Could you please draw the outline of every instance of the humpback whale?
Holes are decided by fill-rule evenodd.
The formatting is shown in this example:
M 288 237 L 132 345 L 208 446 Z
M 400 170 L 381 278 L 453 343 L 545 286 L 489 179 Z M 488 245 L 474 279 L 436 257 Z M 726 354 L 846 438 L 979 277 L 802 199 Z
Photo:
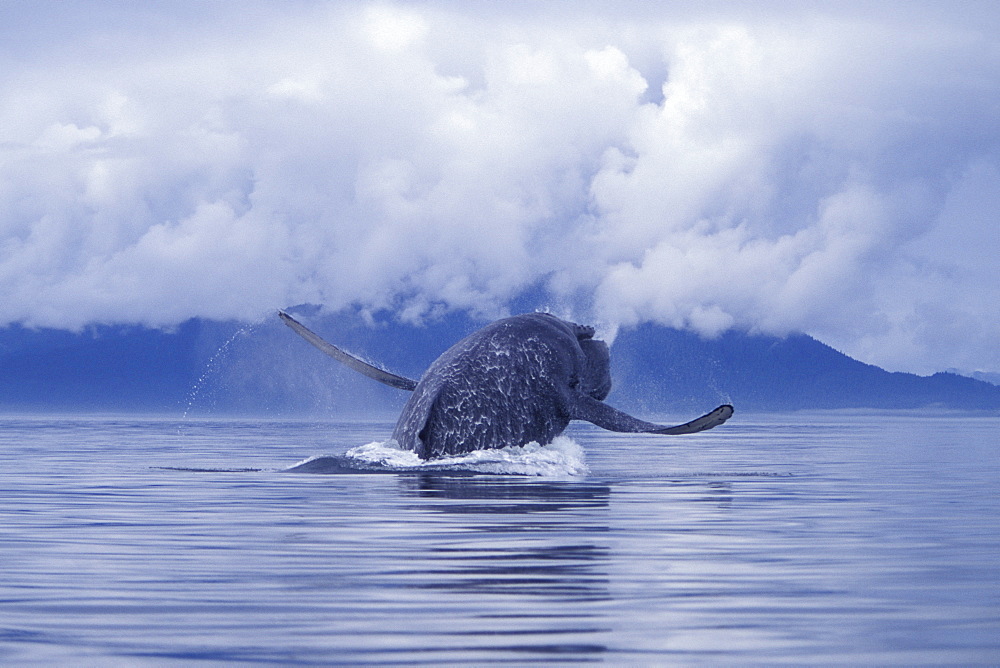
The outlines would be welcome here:
M 524 314 L 497 320 L 456 343 L 435 360 L 417 381 L 382 370 L 328 343 L 284 311 L 278 311 L 281 319 L 309 343 L 360 373 L 395 388 L 412 392 L 395 426 L 392 437 L 400 446 L 426 459 L 535 442 L 544 445 L 563 432 L 571 420 L 585 420 L 610 431 L 672 435 L 695 433 L 720 425 L 733 415 L 733 406 L 725 404 L 692 421 L 672 427 L 646 422 L 603 403 L 611 388 L 609 348 L 604 341 L 594 338 L 595 330 L 545 313 Z

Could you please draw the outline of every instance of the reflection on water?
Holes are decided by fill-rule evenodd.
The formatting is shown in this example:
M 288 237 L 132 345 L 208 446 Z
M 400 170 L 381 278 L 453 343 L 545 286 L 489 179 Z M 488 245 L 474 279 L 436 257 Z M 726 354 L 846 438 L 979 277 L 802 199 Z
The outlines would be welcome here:
M 554 478 L 429 472 L 298 475 L 281 472 L 314 451 L 330 453 L 324 465 L 389 428 L 385 425 L 80 419 L 8 419 L 0 422 L 0 446 L 5 463 L 0 489 L 0 665 L 258 664 L 273 665 L 466 665 L 606 662 L 613 665 L 770 664 L 1000 664 L 1000 501 L 994 491 L 1000 463 L 995 441 L 1000 419 L 837 414 L 821 416 L 778 416 L 677 440 L 576 429 L 591 476 Z
M 455 517 L 464 533 L 460 542 L 432 547 L 426 556 L 435 564 L 411 586 L 439 596 L 473 597 L 484 607 L 478 618 L 498 637 L 522 637 L 515 645 L 495 645 L 492 650 L 515 655 L 564 656 L 578 662 L 604 653 L 606 645 L 585 640 L 610 631 L 586 607 L 610 599 L 607 568 L 612 555 L 604 539 L 609 527 L 600 521 L 609 506 L 610 486 L 585 480 L 553 481 L 504 477 L 475 477 L 438 474 L 399 476 L 398 483 L 404 497 L 419 501 L 406 507 L 421 513 L 440 513 Z M 483 631 L 462 630 L 457 636 L 481 636 Z M 524 601 L 519 607 L 506 604 L 511 599 Z
M 473 476 L 446 474 L 417 474 L 398 476 L 399 486 L 404 495 L 436 500 L 447 499 L 450 503 L 426 503 L 418 507 L 434 512 L 465 513 L 493 513 L 516 514 L 587 508 L 607 508 L 611 491 L 608 485 L 585 480 L 557 481 L 537 480 L 514 477 Z

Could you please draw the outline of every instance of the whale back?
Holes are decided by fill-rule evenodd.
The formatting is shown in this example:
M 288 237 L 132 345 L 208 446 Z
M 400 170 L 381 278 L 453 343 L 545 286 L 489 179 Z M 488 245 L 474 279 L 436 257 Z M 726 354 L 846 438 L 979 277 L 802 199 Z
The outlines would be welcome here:
M 606 345 L 592 346 L 589 354 L 582 349 L 575 325 L 546 314 L 527 314 L 498 321 L 460 341 L 438 358 L 424 374 L 398 420 L 393 436 L 400 446 L 427 458 L 458 454 L 484 448 L 499 448 L 531 442 L 548 443 L 565 429 L 572 413 L 570 387 L 594 386 L 599 394 L 610 387 Z M 593 330 L 580 327 L 582 336 L 593 336 Z

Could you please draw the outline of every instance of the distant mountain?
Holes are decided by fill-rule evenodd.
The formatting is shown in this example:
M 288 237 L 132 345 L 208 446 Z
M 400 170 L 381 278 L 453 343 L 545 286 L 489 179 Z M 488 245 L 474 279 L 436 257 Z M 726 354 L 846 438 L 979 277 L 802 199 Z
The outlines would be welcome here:
M 80 333 L 10 327 L 0 330 L 0 411 L 76 411 L 339 416 L 392 416 L 402 407 L 406 394 L 378 384 L 347 369 L 310 347 L 274 318 L 256 325 L 192 320 L 169 332 L 133 327 L 94 327 Z M 772 411 L 829 408 L 918 408 L 928 406 L 967 409 L 1000 410 L 1000 387 L 946 372 L 927 377 L 888 372 L 852 359 L 803 334 L 782 338 L 731 332 L 707 341 L 692 333 L 651 325 L 621 331 L 611 350 L 614 388 L 608 402 L 639 415 L 690 414 L 730 401 L 740 410 Z M 455 313 L 421 328 L 387 321 L 373 324 L 353 313 L 317 318 L 306 311 L 299 313 L 313 328 L 334 343 L 401 374 L 416 378 L 445 348 L 483 324 Z
M 996 385 L 1000 385 L 1000 373 L 996 372 L 986 372 L 976 371 L 969 374 L 969 377 Z M 952 370 L 948 371 L 955 373 L 956 371 Z
M 36 330 L 13 326 L 0 330 L 0 410 L 68 410 L 107 411 L 166 410 L 176 407 L 177 395 L 190 385 L 206 351 L 199 343 L 202 326 L 193 320 L 172 332 L 133 327 L 98 327 L 79 333 L 49 329 Z
M 892 372 L 857 361 L 806 335 L 799 334 L 781 338 L 730 331 L 713 340 L 705 340 L 692 333 L 651 325 L 645 325 L 620 333 L 613 350 L 616 384 L 625 391 L 625 403 L 640 405 L 647 396 L 652 410 L 673 405 L 695 408 L 726 400 L 746 409 L 771 411 L 824 408 L 872 408 L 907 409 L 931 406 L 964 409 L 1000 409 L 1000 387 L 952 373 L 938 373 L 928 377 Z

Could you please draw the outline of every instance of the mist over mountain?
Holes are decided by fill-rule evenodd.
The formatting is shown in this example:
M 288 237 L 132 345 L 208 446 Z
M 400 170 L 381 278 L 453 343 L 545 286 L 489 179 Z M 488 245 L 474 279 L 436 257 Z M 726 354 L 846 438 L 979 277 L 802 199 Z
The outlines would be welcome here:
M 79 333 L 13 326 L 0 330 L 0 411 L 83 411 L 218 415 L 234 413 L 265 416 L 394 417 L 407 395 L 363 377 L 321 354 L 272 317 L 254 325 L 193 319 L 170 331 L 124 326 L 91 327 Z M 706 411 L 723 402 L 733 403 L 739 412 L 842 408 L 910 409 L 931 406 L 955 409 L 1000 409 L 1000 387 L 947 372 L 927 377 L 891 372 L 859 362 L 802 333 L 783 338 L 729 331 L 709 340 L 690 332 L 649 324 L 620 332 L 611 349 L 614 386 L 608 402 L 640 415 L 684 415 Z M 370 322 L 357 312 L 318 317 L 305 311 L 298 314 L 329 341 L 399 374 L 415 378 L 445 349 L 484 324 L 456 312 L 418 327 L 393 320 Z
M 315 303 L 334 311 L 358 307 L 417 324 L 450 310 L 489 320 L 510 313 L 527 293 L 540 292 L 555 309 L 611 331 L 652 323 L 714 337 L 726 332 L 806 333 L 854 357 L 886 369 L 924 374 L 945 369 L 1000 374 L 1000 244 L 995 213 L 1000 209 L 1000 4 L 987 2 L 789 3 L 577 3 L 335 2 L 93 2 L 0 2 L 0 326 L 78 330 L 103 324 L 182 329 L 190 320 L 252 322 L 290 304 Z

